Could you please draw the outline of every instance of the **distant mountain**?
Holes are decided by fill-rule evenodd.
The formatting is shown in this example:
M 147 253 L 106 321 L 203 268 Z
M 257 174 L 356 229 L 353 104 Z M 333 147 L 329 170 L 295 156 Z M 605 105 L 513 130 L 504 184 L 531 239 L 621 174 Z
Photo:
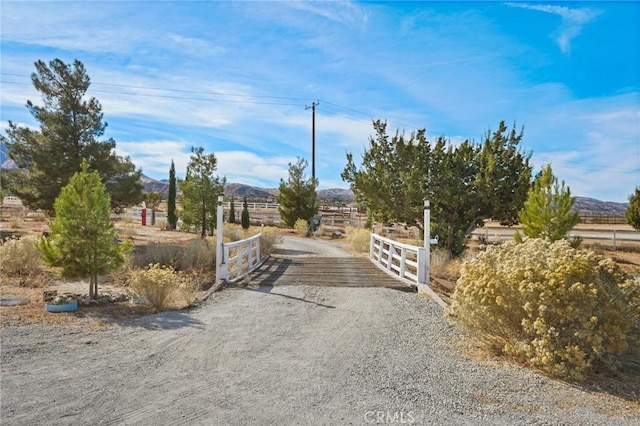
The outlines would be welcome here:
M 224 189 L 224 193 L 229 196 L 232 195 L 237 199 L 240 199 L 246 196 L 248 200 L 249 199 L 256 201 L 261 201 L 268 202 L 274 200 L 275 196 L 267 190 L 254 187 L 247 185 L 236 183 L 231 183 L 226 185 Z
M 576 196 L 575 201 L 574 210 L 584 214 L 597 214 L 619 216 L 624 216 L 629 203 L 623 203 L 603 201 L 591 198 Z M 259 188 L 247 185 L 236 183 L 231 183 L 226 185 L 224 191 L 226 195 L 233 195 L 238 198 L 246 197 L 253 201 L 273 202 L 279 194 L 279 188 Z M 321 203 L 344 203 L 346 204 L 354 202 L 354 195 L 350 189 L 345 189 L 336 188 L 332 189 L 317 190 L 318 198 Z M 160 192 L 165 200 L 168 195 L 169 182 L 167 179 L 157 180 L 142 174 L 141 179 L 144 185 L 144 192 Z M 16 165 L 4 155 L 0 157 L 4 160 L 0 165 L 3 170 L 16 169 Z
M 584 197 L 575 197 L 574 211 L 577 211 L 581 213 L 591 213 L 612 215 L 619 216 L 624 216 L 625 213 L 628 207 L 628 203 L 609 202 L 601 201 L 596 199 Z
M 332 203 L 341 203 L 348 204 L 354 202 L 355 198 L 353 193 L 350 189 L 346 189 L 334 188 L 335 189 L 318 190 L 317 193 L 319 199 L 322 203 L 324 201 Z
M 152 178 L 145 176 L 147 175 L 141 174 L 141 179 L 144 186 L 144 192 L 158 192 L 162 194 L 165 199 L 168 197 L 169 182 L 167 179 L 160 180 L 156 180 Z

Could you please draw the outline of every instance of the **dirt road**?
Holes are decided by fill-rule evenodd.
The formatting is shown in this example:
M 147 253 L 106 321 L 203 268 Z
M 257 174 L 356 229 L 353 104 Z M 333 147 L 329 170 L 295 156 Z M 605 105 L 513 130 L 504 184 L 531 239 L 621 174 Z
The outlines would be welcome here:
M 1 424 L 209 425 L 380 424 L 638 424 L 640 407 L 623 399 L 591 393 L 542 377 L 527 370 L 499 362 L 477 361 L 463 355 L 460 333 L 446 323 L 440 307 L 433 301 L 415 294 L 384 288 L 353 288 L 298 285 L 226 289 L 192 311 L 162 313 L 103 329 L 93 329 L 50 326 L 6 327 L 0 331 L 2 346 L 1 360 L 0 419 Z M 292 256 L 338 255 L 335 247 L 286 237 L 284 249 Z

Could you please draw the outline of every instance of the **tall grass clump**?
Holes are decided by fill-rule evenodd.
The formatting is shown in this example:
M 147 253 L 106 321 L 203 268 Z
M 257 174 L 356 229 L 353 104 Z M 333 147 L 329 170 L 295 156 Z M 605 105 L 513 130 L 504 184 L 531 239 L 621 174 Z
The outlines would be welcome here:
M 21 238 L 10 238 L 0 245 L 0 283 L 8 285 L 15 285 L 23 287 L 42 287 L 47 285 L 51 281 L 52 275 L 42 262 L 40 253 L 37 248 L 37 239 L 33 237 L 25 237 Z
M 439 248 L 432 249 L 430 256 L 430 274 L 435 277 L 454 281 L 458 279 L 460 275 L 460 269 L 463 261 L 461 257 L 453 257 L 448 249 Z
M 371 232 L 367 229 L 361 228 L 347 227 L 345 231 L 346 235 L 346 239 L 349 245 L 352 250 L 358 253 L 368 253 L 369 249 L 371 236 Z
M 260 234 L 260 246 L 262 257 L 271 254 L 274 250 L 276 244 L 279 244 L 283 242 L 282 236 L 277 228 L 273 227 L 268 227 L 264 226 L 266 227 L 257 228 Z
M 131 263 L 133 267 L 137 267 L 139 268 L 148 266 L 150 264 L 156 264 L 175 267 L 179 266 L 182 255 L 183 247 L 175 244 L 168 244 L 156 241 L 154 241 L 147 245 L 141 247 L 136 250 L 131 258 Z
M 188 244 L 182 251 L 178 267 L 182 270 L 191 270 L 202 271 L 211 270 L 215 271 L 216 263 L 216 241 L 215 237 L 209 237 L 205 239 L 199 239 L 191 241 Z
M 245 238 L 245 232 L 240 224 L 235 224 L 225 223 L 223 226 L 223 235 L 224 241 L 233 242 L 241 240 Z
M 552 242 L 542 239 L 526 239 L 521 243 L 511 241 L 498 246 L 491 246 L 473 260 L 463 264 L 449 312 L 470 328 L 480 333 L 493 349 L 509 358 L 541 370 L 555 377 L 578 380 L 600 363 L 613 367 L 616 354 L 624 352 L 631 342 L 632 330 L 637 327 L 640 313 L 640 284 L 625 273 L 611 260 L 587 251 L 573 248 L 568 240 Z

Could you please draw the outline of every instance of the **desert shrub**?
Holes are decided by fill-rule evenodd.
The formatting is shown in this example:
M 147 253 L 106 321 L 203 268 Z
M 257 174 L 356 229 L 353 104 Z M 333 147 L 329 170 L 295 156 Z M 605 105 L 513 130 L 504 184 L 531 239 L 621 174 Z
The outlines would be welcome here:
M 430 274 L 436 277 L 448 280 L 457 280 L 460 276 L 460 271 L 463 259 L 468 257 L 468 254 L 463 254 L 463 256 L 454 258 L 448 250 L 441 248 L 434 248 L 430 254 Z
M 276 244 L 282 243 L 282 237 L 280 233 L 277 228 L 273 227 L 262 227 L 257 229 L 261 233 L 260 242 L 260 248 L 263 255 L 267 255 L 273 252 L 274 248 Z
M 177 272 L 171 266 L 162 266 L 158 264 L 150 264 L 148 268 L 135 270 L 132 275 L 132 287 L 136 294 L 142 298 L 144 302 L 154 308 L 156 311 L 170 307 L 172 302 L 174 302 L 176 297 L 184 299 L 188 294 L 192 294 L 196 286 L 196 281 L 190 276 L 186 274 Z
M 215 237 L 209 237 L 205 239 L 199 239 L 191 241 L 189 243 L 182 251 L 178 266 L 182 270 L 211 270 L 215 271 L 216 263 L 216 241 Z
M 152 264 L 156 264 L 175 267 L 179 266 L 183 253 L 184 248 L 174 244 L 168 244 L 155 241 L 140 249 L 132 256 L 131 261 L 134 267 L 140 268 Z
M 308 221 L 304 219 L 297 219 L 294 224 L 293 226 L 294 230 L 295 233 L 299 235 L 307 235 L 307 233 L 309 229 Z
M 11 216 L 9 219 L 9 225 L 10 229 L 16 230 L 20 228 L 20 223 L 22 222 L 21 218 L 15 216 Z
M 41 255 L 37 248 L 37 239 L 30 237 L 24 237 L 22 238 L 11 238 L 0 245 L 0 282 L 25 287 L 42 287 L 47 285 L 51 281 L 52 275 L 45 267 L 41 259 Z
M 154 225 L 157 228 L 162 230 L 169 229 L 168 227 L 168 223 L 167 219 L 163 218 L 157 218 Z
M 245 232 L 241 225 L 237 224 L 225 223 L 223 226 L 223 237 L 224 241 L 234 242 L 241 240 L 245 238 Z
M 598 363 L 611 363 L 613 355 L 627 350 L 629 333 L 640 312 L 640 285 L 611 261 L 588 251 L 574 249 L 566 239 L 553 242 L 541 239 L 525 239 L 521 244 L 511 241 L 499 246 L 492 246 L 471 261 L 464 263 L 449 311 L 469 327 L 477 331 L 501 353 L 515 360 L 542 370 L 553 376 L 579 380 L 590 369 Z
M 369 249 L 371 236 L 371 232 L 367 229 L 350 227 L 347 227 L 345 231 L 346 233 L 346 238 L 349 245 L 352 250 L 358 253 L 368 253 Z
M 448 250 L 441 248 L 437 248 L 432 250 L 430 254 L 430 273 L 435 276 L 444 276 L 448 265 L 452 258 L 451 254 Z
M 131 259 L 132 266 L 138 268 L 144 267 L 150 264 L 158 264 L 164 266 L 169 266 L 178 270 L 205 270 L 210 269 L 215 271 L 215 262 L 216 256 L 215 237 L 209 237 L 205 239 L 195 239 L 191 241 L 184 247 L 174 244 L 167 244 L 159 242 L 154 242 L 139 250 Z
M 215 270 L 208 274 L 205 272 L 190 271 L 178 272 L 179 279 L 177 288 L 173 295 L 179 308 L 188 307 L 194 302 L 203 283 L 209 280 L 215 281 Z

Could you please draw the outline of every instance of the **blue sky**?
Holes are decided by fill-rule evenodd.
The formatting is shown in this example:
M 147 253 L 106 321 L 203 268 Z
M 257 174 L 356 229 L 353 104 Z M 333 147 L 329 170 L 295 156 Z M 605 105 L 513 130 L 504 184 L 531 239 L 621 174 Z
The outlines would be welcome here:
M 1 1 L 1 127 L 9 120 L 31 126 L 36 125 L 24 106 L 27 100 L 42 103 L 29 82 L 35 61 L 59 58 L 69 63 L 76 59 L 83 61 L 93 82 L 88 94 L 100 100 L 108 127 L 105 136 L 115 138 L 119 154 L 129 155 L 148 177 L 167 179 L 170 160 L 174 158 L 178 175 L 184 174 L 192 146 L 201 146 L 218 157 L 218 171 L 230 181 L 275 188 L 298 156 L 311 161 L 311 102 L 319 102 L 316 113 L 316 172 L 321 188 L 349 187 L 339 178 L 350 150 L 358 160 L 372 133 L 371 119 L 387 119 L 390 128 L 411 131 L 425 127 L 430 140 L 443 134 L 455 143 L 468 138 L 480 141 L 488 129 L 495 129 L 501 120 L 524 127 L 523 148 L 531 152 L 535 170 L 550 162 L 556 175 L 577 195 L 624 203 L 640 181 L 640 2 L 221 2 L 163 1 L 55 2 Z

